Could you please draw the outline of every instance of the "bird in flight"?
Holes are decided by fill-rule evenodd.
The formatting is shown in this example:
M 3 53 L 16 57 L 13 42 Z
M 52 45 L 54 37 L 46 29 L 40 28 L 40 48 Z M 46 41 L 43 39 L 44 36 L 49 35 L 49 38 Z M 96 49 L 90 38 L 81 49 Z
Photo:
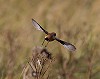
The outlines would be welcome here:
M 47 47 L 48 43 L 55 40 L 62 44 L 62 45 L 70 51 L 72 52 L 76 50 L 76 47 L 70 43 L 64 41 L 59 39 L 59 38 L 56 37 L 56 33 L 54 32 L 49 33 L 49 32 L 43 29 L 41 25 L 38 24 L 40 23 L 38 23 L 33 19 L 32 18 L 32 23 L 33 25 L 36 29 L 41 31 L 45 33 L 46 35 L 42 44 L 43 45 L 45 41 L 45 40 L 49 42 L 44 46 Z

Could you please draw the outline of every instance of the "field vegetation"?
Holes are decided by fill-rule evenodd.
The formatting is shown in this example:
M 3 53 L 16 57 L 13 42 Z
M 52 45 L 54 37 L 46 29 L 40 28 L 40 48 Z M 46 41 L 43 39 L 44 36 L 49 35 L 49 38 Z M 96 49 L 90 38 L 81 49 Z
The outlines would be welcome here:
M 22 72 L 24 66 L 27 62 L 26 58 L 30 57 L 32 54 L 32 49 L 37 46 L 41 46 L 45 34 L 39 31 L 38 31 L 33 27 L 31 19 L 33 18 L 44 28 L 49 32 L 53 32 L 53 31 L 57 33 L 57 37 L 71 43 L 75 45 L 77 49 L 74 53 L 71 53 L 56 41 L 52 42 L 47 46 L 47 50 L 52 53 L 52 54 L 55 58 L 55 60 L 51 67 L 50 71 L 50 75 L 49 79 L 100 79 L 100 34 L 100 0 L 5 0 L 0 0 L 0 79 L 18 79 L 20 76 Z

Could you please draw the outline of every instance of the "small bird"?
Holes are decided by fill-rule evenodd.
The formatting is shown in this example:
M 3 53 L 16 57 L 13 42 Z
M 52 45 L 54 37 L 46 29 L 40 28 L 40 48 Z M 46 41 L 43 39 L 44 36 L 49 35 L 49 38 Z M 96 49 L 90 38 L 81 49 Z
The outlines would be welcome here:
M 39 30 L 45 33 L 46 35 L 44 40 L 42 44 L 43 45 L 45 41 L 45 40 L 49 42 L 44 46 L 47 47 L 48 43 L 55 40 L 59 42 L 66 48 L 70 51 L 72 52 L 76 50 L 76 47 L 70 43 L 64 41 L 59 39 L 56 37 L 56 33 L 54 32 L 49 33 L 49 32 L 43 29 L 41 25 L 38 24 L 40 23 L 37 23 L 33 18 L 32 20 L 33 26 L 38 30 Z

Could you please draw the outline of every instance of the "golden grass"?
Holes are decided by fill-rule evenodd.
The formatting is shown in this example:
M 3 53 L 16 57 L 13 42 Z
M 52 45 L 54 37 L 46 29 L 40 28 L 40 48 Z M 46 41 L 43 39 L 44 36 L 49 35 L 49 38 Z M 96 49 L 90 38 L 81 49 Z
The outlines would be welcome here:
M 99 55 L 100 49 L 99 51 L 100 45 L 100 41 L 99 43 L 100 35 L 100 28 L 99 30 L 100 22 L 100 1 L 98 0 L 62 0 L 64 1 L 58 0 L 53 1 L 49 0 L 21 0 L 8 0 L 10 1 L 1 0 L 0 3 L 0 78 L 3 79 L 18 79 L 18 77 L 21 73 L 23 65 L 24 63 L 25 65 L 25 58 L 31 55 L 31 51 L 34 46 L 40 46 L 43 40 L 44 34 L 36 30 L 32 25 L 31 19 L 33 18 L 41 25 L 47 30 L 51 32 L 54 31 L 58 34 L 57 36 L 66 41 L 73 43 L 77 48 L 76 52 L 72 55 L 64 48 L 57 43 L 58 42 L 53 42 L 48 45 L 48 50 L 53 53 L 57 60 L 56 64 L 52 70 L 56 71 L 51 73 L 54 75 L 50 77 L 53 79 L 59 78 L 64 79 L 68 78 L 71 79 L 99 79 L 100 77 L 100 70 L 99 66 L 100 64 L 99 60 L 100 54 Z M 69 61 L 71 55 L 72 59 L 70 60 Z M 60 32 L 59 29 L 59 25 L 60 27 Z M 9 73 L 11 73 L 10 77 Z

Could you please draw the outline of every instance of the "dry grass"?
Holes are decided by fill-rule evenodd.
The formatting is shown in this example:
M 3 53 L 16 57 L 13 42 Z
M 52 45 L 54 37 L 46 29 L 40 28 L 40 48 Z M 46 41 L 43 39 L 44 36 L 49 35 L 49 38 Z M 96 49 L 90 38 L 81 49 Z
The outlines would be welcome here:
M 50 69 L 53 69 L 51 67 L 52 63 L 54 60 L 54 58 L 53 58 L 51 53 L 47 51 L 47 49 L 40 47 L 35 47 L 33 50 L 32 57 L 29 59 L 28 60 L 26 66 L 24 67 L 21 75 L 23 79 L 34 79 L 32 78 L 37 79 L 49 79 L 50 75 L 49 73 Z
M 21 73 L 24 64 L 26 63 L 25 58 L 31 55 L 31 49 L 35 46 L 40 46 L 43 40 L 44 34 L 38 31 L 33 27 L 31 22 L 31 18 L 33 18 L 38 22 L 46 29 L 51 32 L 54 31 L 57 33 L 57 37 L 59 37 L 64 40 L 73 43 L 77 48 L 77 49 L 76 53 L 71 54 L 58 43 L 57 42 L 53 42 L 48 45 L 47 49 L 55 56 L 56 60 L 55 64 L 52 68 L 53 72 L 51 72 L 52 76 L 49 78 L 52 79 L 100 79 L 100 66 L 99 68 L 100 62 L 99 63 L 100 53 L 100 41 L 99 43 L 100 35 L 100 28 L 99 30 L 100 22 L 100 1 L 98 0 L 62 0 L 64 1 L 58 0 L 53 1 L 51 0 L 42 0 L 44 1 L 38 0 L 8 0 L 10 1 L 1 0 L 0 3 L 0 78 L 3 79 L 18 79 Z

